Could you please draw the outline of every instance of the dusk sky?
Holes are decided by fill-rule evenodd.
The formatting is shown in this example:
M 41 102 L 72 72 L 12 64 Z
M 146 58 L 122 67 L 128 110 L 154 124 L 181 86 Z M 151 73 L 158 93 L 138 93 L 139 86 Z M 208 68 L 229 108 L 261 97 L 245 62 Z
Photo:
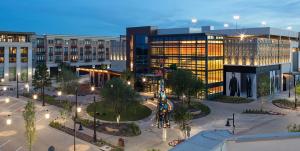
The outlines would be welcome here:
M 111 0 L 1 0 L 0 14 L 0 30 L 19 31 L 32 31 L 38 34 L 67 34 L 90 35 L 116 35 L 125 34 L 126 27 L 133 26 L 138 26 L 149 25 L 158 26 L 162 28 L 175 27 L 184 27 L 191 26 L 191 18 L 198 18 L 198 23 L 192 27 L 207 25 L 212 25 L 216 28 L 222 28 L 224 23 L 228 23 L 233 29 L 235 24 L 232 16 L 236 14 L 242 16 L 238 23 L 239 27 L 250 27 L 261 26 L 261 21 L 266 21 L 269 27 L 286 28 L 291 25 L 294 31 L 300 31 L 300 0 L 211 0 L 207 1 L 201 0 Z

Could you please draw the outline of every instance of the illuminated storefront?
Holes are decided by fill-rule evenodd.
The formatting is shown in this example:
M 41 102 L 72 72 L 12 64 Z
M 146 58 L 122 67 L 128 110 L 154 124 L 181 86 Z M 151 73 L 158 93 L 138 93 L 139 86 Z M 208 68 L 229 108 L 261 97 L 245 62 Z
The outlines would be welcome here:
M 165 68 L 169 68 L 171 64 L 176 64 L 177 68 L 186 69 L 192 71 L 196 76 L 206 84 L 206 92 L 205 97 L 209 97 L 214 95 L 223 93 L 223 37 L 219 36 L 212 35 L 208 35 L 203 33 L 197 34 L 179 34 L 159 35 L 155 35 L 150 37 L 150 66 L 153 71 L 158 68 L 161 62 L 163 62 Z

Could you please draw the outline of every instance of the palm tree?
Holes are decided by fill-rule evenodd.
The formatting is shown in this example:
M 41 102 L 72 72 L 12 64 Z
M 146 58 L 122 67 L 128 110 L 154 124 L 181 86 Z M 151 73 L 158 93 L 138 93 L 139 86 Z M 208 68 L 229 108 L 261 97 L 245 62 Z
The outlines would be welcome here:
M 43 96 L 45 96 L 44 92 L 45 94 L 45 87 L 49 86 L 51 85 L 51 81 L 49 71 L 48 73 L 46 64 L 38 64 L 35 71 L 35 74 L 34 74 L 32 83 L 35 89 L 40 89 L 42 96 L 43 106 L 45 106 L 45 97 Z

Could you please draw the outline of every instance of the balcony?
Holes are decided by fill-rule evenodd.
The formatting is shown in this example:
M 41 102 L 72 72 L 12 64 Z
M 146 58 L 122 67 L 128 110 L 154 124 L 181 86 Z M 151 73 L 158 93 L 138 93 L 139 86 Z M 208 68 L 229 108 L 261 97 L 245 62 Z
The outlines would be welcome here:
M 55 59 L 55 63 L 61 63 L 62 61 L 62 59 Z
M 71 48 L 77 48 L 77 42 L 71 42 L 70 46 L 71 44 Z
M 55 52 L 55 55 L 62 55 L 62 52 Z
M 62 43 L 55 43 L 55 47 L 61 48 L 63 45 Z
M 104 47 L 104 45 L 103 44 L 99 44 L 98 48 L 101 49 L 105 48 Z
M 103 58 L 98 58 L 99 63 L 100 62 L 105 61 L 105 59 Z
M 91 62 L 93 60 L 91 59 L 86 59 L 83 61 L 87 62 Z

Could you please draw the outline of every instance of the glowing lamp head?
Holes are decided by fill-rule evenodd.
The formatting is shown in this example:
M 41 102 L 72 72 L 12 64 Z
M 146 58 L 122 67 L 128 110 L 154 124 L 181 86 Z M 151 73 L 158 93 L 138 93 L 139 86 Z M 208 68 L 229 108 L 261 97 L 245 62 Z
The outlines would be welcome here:
M 266 21 L 263 21 L 261 22 L 262 26 L 266 26 L 267 25 Z
M 45 119 L 49 119 L 50 117 L 50 113 L 46 113 L 45 115 Z
M 25 84 L 25 88 L 29 88 L 29 84 Z
M 224 26 L 226 28 L 230 27 L 229 26 L 229 24 L 225 23 Z
M 10 99 L 9 98 L 5 98 L 5 103 L 9 103 L 10 101 Z
M 93 85 L 91 88 L 91 91 L 94 91 L 95 89 L 95 87 Z
M 142 78 L 142 81 L 145 82 L 146 82 L 146 78 Z
M 240 34 L 240 40 L 244 40 L 245 36 L 244 34 Z
M 62 91 L 58 91 L 57 94 L 59 96 L 63 95 L 62 94 Z
M 1 82 L 4 82 L 5 81 L 4 78 L 1 78 Z
M 17 75 L 20 76 L 20 72 L 18 72 Z
M 12 118 L 11 120 L 10 115 L 8 115 L 8 118 L 6 120 L 6 125 L 11 125 L 12 123 Z
M 5 87 L 4 85 L 3 90 L 6 91 L 7 89 L 6 85 Z
M 288 26 L 287 29 L 288 30 L 292 30 L 292 26 Z
M 234 15 L 233 18 L 235 20 L 239 20 L 240 18 L 240 16 L 238 15 Z
M 39 97 L 35 94 L 33 96 L 34 101 L 35 100 Z
M 78 113 L 80 113 L 82 109 L 80 108 L 82 107 L 78 107 L 77 110 Z
M 129 81 L 127 81 L 127 85 L 131 85 L 131 82 Z
M 195 24 L 199 21 L 195 18 L 192 18 L 191 21 L 194 25 Z

